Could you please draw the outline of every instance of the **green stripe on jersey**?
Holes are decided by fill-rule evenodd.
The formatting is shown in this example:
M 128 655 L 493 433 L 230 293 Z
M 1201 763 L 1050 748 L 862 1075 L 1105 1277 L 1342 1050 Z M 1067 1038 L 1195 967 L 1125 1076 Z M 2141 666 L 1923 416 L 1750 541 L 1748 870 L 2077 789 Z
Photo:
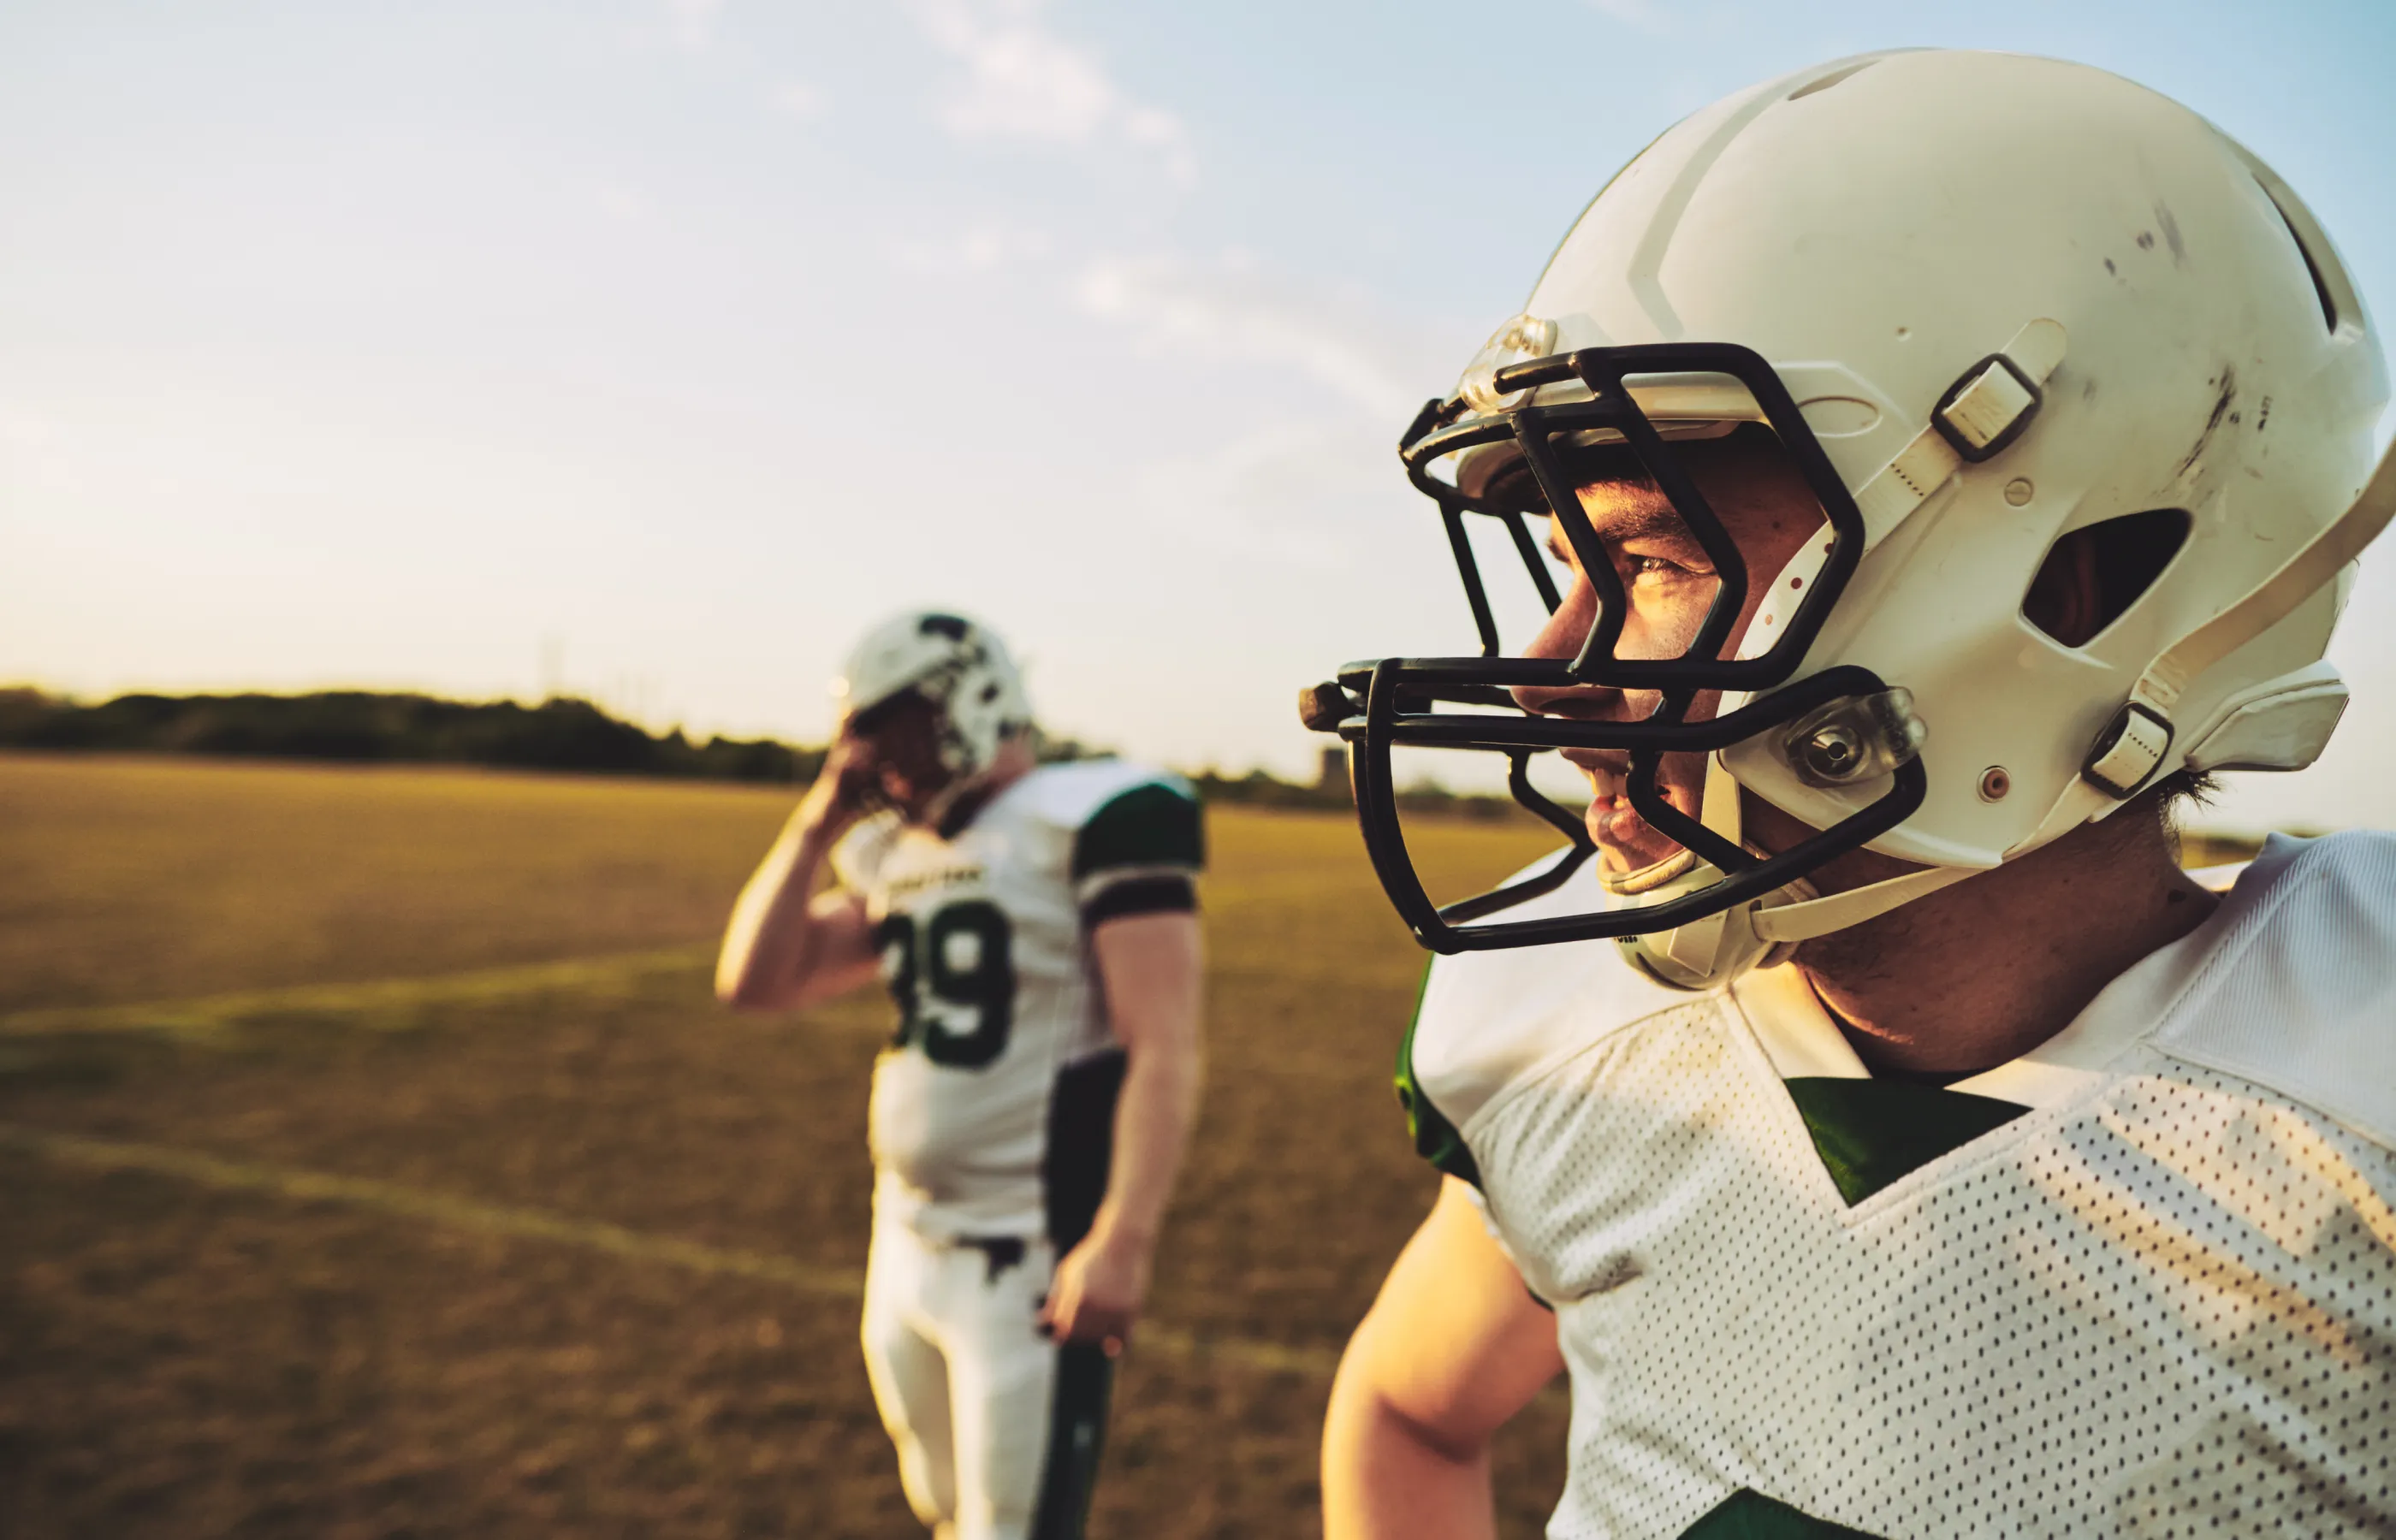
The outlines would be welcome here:
M 1076 883 L 1097 872 L 1121 867 L 1171 865 L 1199 868 L 1204 864 L 1203 816 L 1196 797 L 1158 782 L 1148 782 L 1122 792 L 1098 809 L 1084 825 L 1076 836 L 1071 874 Z
M 1900 1082 L 1800 1076 L 1784 1082 L 1805 1122 L 1822 1162 L 1849 1207 L 1923 1165 L 2027 1112 L 2027 1107 L 1999 1099 Z
M 1684 1531 L 1680 1540 L 1876 1540 L 1865 1532 L 1811 1517 L 1795 1508 L 1746 1488 L 1740 1490 Z
M 1431 963 L 1427 961 L 1414 1008 L 1399 1050 L 1394 1077 L 1397 1098 L 1406 1116 L 1408 1129 L 1417 1153 L 1442 1173 L 1458 1177 L 1479 1188 L 1483 1186 L 1476 1162 L 1456 1128 L 1437 1109 L 1417 1082 L 1412 1064 L 1412 1047 L 1431 975 Z

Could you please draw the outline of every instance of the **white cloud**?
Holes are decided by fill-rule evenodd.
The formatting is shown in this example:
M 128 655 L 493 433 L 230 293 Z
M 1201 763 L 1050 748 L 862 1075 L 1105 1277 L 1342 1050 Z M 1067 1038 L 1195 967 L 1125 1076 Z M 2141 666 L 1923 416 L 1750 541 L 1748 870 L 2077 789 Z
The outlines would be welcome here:
M 56 418 L 0 401 L 0 490 L 14 484 L 21 489 L 40 488 L 47 491 L 78 492 L 84 485 L 69 432 Z M 0 499 L 0 517 L 6 516 L 5 499 Z
M 18 450 L 36 449 L 54 444 L 61 435 L 56 420 L 44 415 L 0 404 L 0 445 Z
M 652 204 L 646 196 L 632 188 L 612 180 L 601 182 L 592 189 L 592 202 L 601 213 L 613 219 L 629 223 L 646 219 L 652 211 Z
M 1347 569 L 1396 500 L 1410 498 L 1393 449 L 1399 433 L 1424 398 L 1444 387 L 1470 348 L 1470 338 L 1448 327 L 1392 313 L 1364 297 L 1277 273 L 1236 251 L 1214 259 L 1101 258 L 1082 269 L 1074 296 L 1086 313 L 1123 326 L 1139 352 L 1173 354 L 1238 367 L 1256 399 L 1256 414 L 1193 451 L 1149 466 L 1136 480 L 1138 500 L 1151 517 L 1219 554 L 1329 576 Z
M 1177 529 L 1194 545 L 1246 563 L 1267 563 L 1330 575 L 1353 562 L 1357 539 L 1369 530 L 1358 512 L 1406 495 L 1394 453 L 1396 427 L 1351 415 L 1339 419 L 1277 420 L 1242 436 L 1210 445 L 1202 452 L 1150 465 L 1133 482 L 1136 499 L 1152 517 Z
M 690 52 L 704 51 L 712 41 L 715 24 L 722 11 L 722 0 L 664 0 L 670 35 L 677 46 Z
M 965 66 L 965 82 L 939 110 L 939 120 L 952 133 L 967 139 L 1008 139 L 1084 148 L 1117 138 L 1158 157 L 1173 179 L 1185 185 L 1195 178 L 1196 163 L 1187 128 L 1174 113 L 1128 97 L 1095 54 L 1058 36 L 1043 24 L 1040 0 L 913 0 L 911 10 L 927 41 Z
M 804 82 L 792 81 L 780 85 L 768 97 L 768 107 L 779 115 L 799 121 L 809 121 L 822 116 L 828 111 L 828 104 L 819 89 Z
M 981 272 L 1049 256 L 1055 246 L 1045 232 L 1037 230 L 992 224 L 973 226 L 957 234 L 935 239 L 912 239 L 896 242 L 892 251 L 901 264 L 912 272 L 935 276 Z
M 1445 356 L 1454 340 L 1434 327 L 1392 316 L 1351 295 L 1309 287 L 1266 272 L 1236 254 L 1210 265 L 1176 259 L 1100 259 L 1085 267 L 1076 295 L 1085 312 L 1128 326 L 1142 349 L 1259 365 L 1300 378 L 1385 423 L 1399 419 L 1444 384 L 1462 355 Z

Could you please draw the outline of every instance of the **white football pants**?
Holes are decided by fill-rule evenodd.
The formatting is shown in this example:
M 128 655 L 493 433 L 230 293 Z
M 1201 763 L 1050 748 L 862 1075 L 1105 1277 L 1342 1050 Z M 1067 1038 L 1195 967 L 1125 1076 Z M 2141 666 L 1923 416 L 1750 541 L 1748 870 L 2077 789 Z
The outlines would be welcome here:
M 1041 1540 L 1077 1535 L 1096 1463 L 1111 1366 L 1092 1348 L 1065 1348 L 1064 1395 L 1059 1393 L 1059 1348 L 1037 1334 L 1037 1314 L 1058 1258 L 1046 1240 L 1029 1238 L 1012 1263 L 976 1246 L 928 1241 L 902 1224 L 878 1224 L 871 1246 L 861 1332 L 865 1361 L 882 1419 L 898 1451 L 902 1481 L 913 1512 L 942 1540 Z

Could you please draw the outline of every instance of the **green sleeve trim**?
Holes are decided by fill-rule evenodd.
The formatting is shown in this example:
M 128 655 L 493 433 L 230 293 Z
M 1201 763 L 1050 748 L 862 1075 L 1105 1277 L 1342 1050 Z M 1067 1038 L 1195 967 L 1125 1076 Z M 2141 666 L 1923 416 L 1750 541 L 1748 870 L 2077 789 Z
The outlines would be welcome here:
M 1076 883 L 1100 871 L 1123 867 L 1171 865 L 1198 869 L 1204 866 L 1203 816 L 1196 797 L 1153 780 L 1124 791 L 1099 808 L 1076 834 L 1071 874 Z
M 1475 1160 L 1455 1127 L 1441 1114 L 1418 1084 L 1412 1064 L 1412 1048 L 1431 976 L 1431 962 L 1426 962 L 1417 1000 L 1399 1050 L 1394 1079 L 1397 1099 L 1404 1111 L 1416 1153 L 1444 1174 L 1466 1181 L 1477 1189 L 1484 1186 Z
M 1783 1082 L 1804 1121 L 1820 1159 L 1844 1199 L 1851 1207 L 1921 1166 L 2029 1111 L 2023 1105 L 1971 1094 L 1884 1080 L 1796 1077 Z

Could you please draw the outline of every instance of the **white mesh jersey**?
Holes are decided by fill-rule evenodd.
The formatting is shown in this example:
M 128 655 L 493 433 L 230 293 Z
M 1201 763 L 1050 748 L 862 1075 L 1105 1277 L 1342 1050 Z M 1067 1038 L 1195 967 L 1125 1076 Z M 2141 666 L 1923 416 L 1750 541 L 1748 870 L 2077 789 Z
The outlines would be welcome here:
M 869 1113 L 877 1214 L 934 1239 L 1041 1236 L 1052 1228 L 1059 1135 L 1083 1140 L 1102 1168 L 1114 1082 L 1100 1075 L 1081 1087 L 1094 1095 L 1059 1095 L 1074 1069 L 1119 1055 L 1088 948 L 1088 928 L 1113 915 L 1191 908 L 1202 855 L 1198 803 L 1188 783 L 1169 774 L 1111 759 L 1037 767 L 997 794 L 953 838 L 879 815 L 846 836 L 833 860 L 839 880 L 864 900 L 900 1023 L 876 1065 Z M 1104 1169 L 1061 1173 L 1063 1186 L 1102 1191 Z
M 1873 1082 L 1793 969 L 1766 969 L 1709 996 L 1674 995 L 1635 975 L 1604 941 L 1440 960 L 1408 1042 L 1418 1121 L 1458 1130 L 1497 1232 L 1534 1293 L 1553 1305 L 1572 1383 L 1570 1474 L 1552 1537 L 1862 1532 L 1873 1535 L 2396 1535 L 2396 836 L 2361 833 L 2270 843 L 2203 927 L 2123 973 L 2063 1032 L 2023 1057 L 1952 1086 L 2011 1117 L 1850 1201 L 1802 1104 L 1808 1088 L 1857 1086 L 1941 1108 L 1940 1093 Z M 1783 1528 L 1734 1529 L 1730 1516 L 1761 1508 Z M 1565 913 L 1590 899 L 1568 892 L 1541 904 Z

